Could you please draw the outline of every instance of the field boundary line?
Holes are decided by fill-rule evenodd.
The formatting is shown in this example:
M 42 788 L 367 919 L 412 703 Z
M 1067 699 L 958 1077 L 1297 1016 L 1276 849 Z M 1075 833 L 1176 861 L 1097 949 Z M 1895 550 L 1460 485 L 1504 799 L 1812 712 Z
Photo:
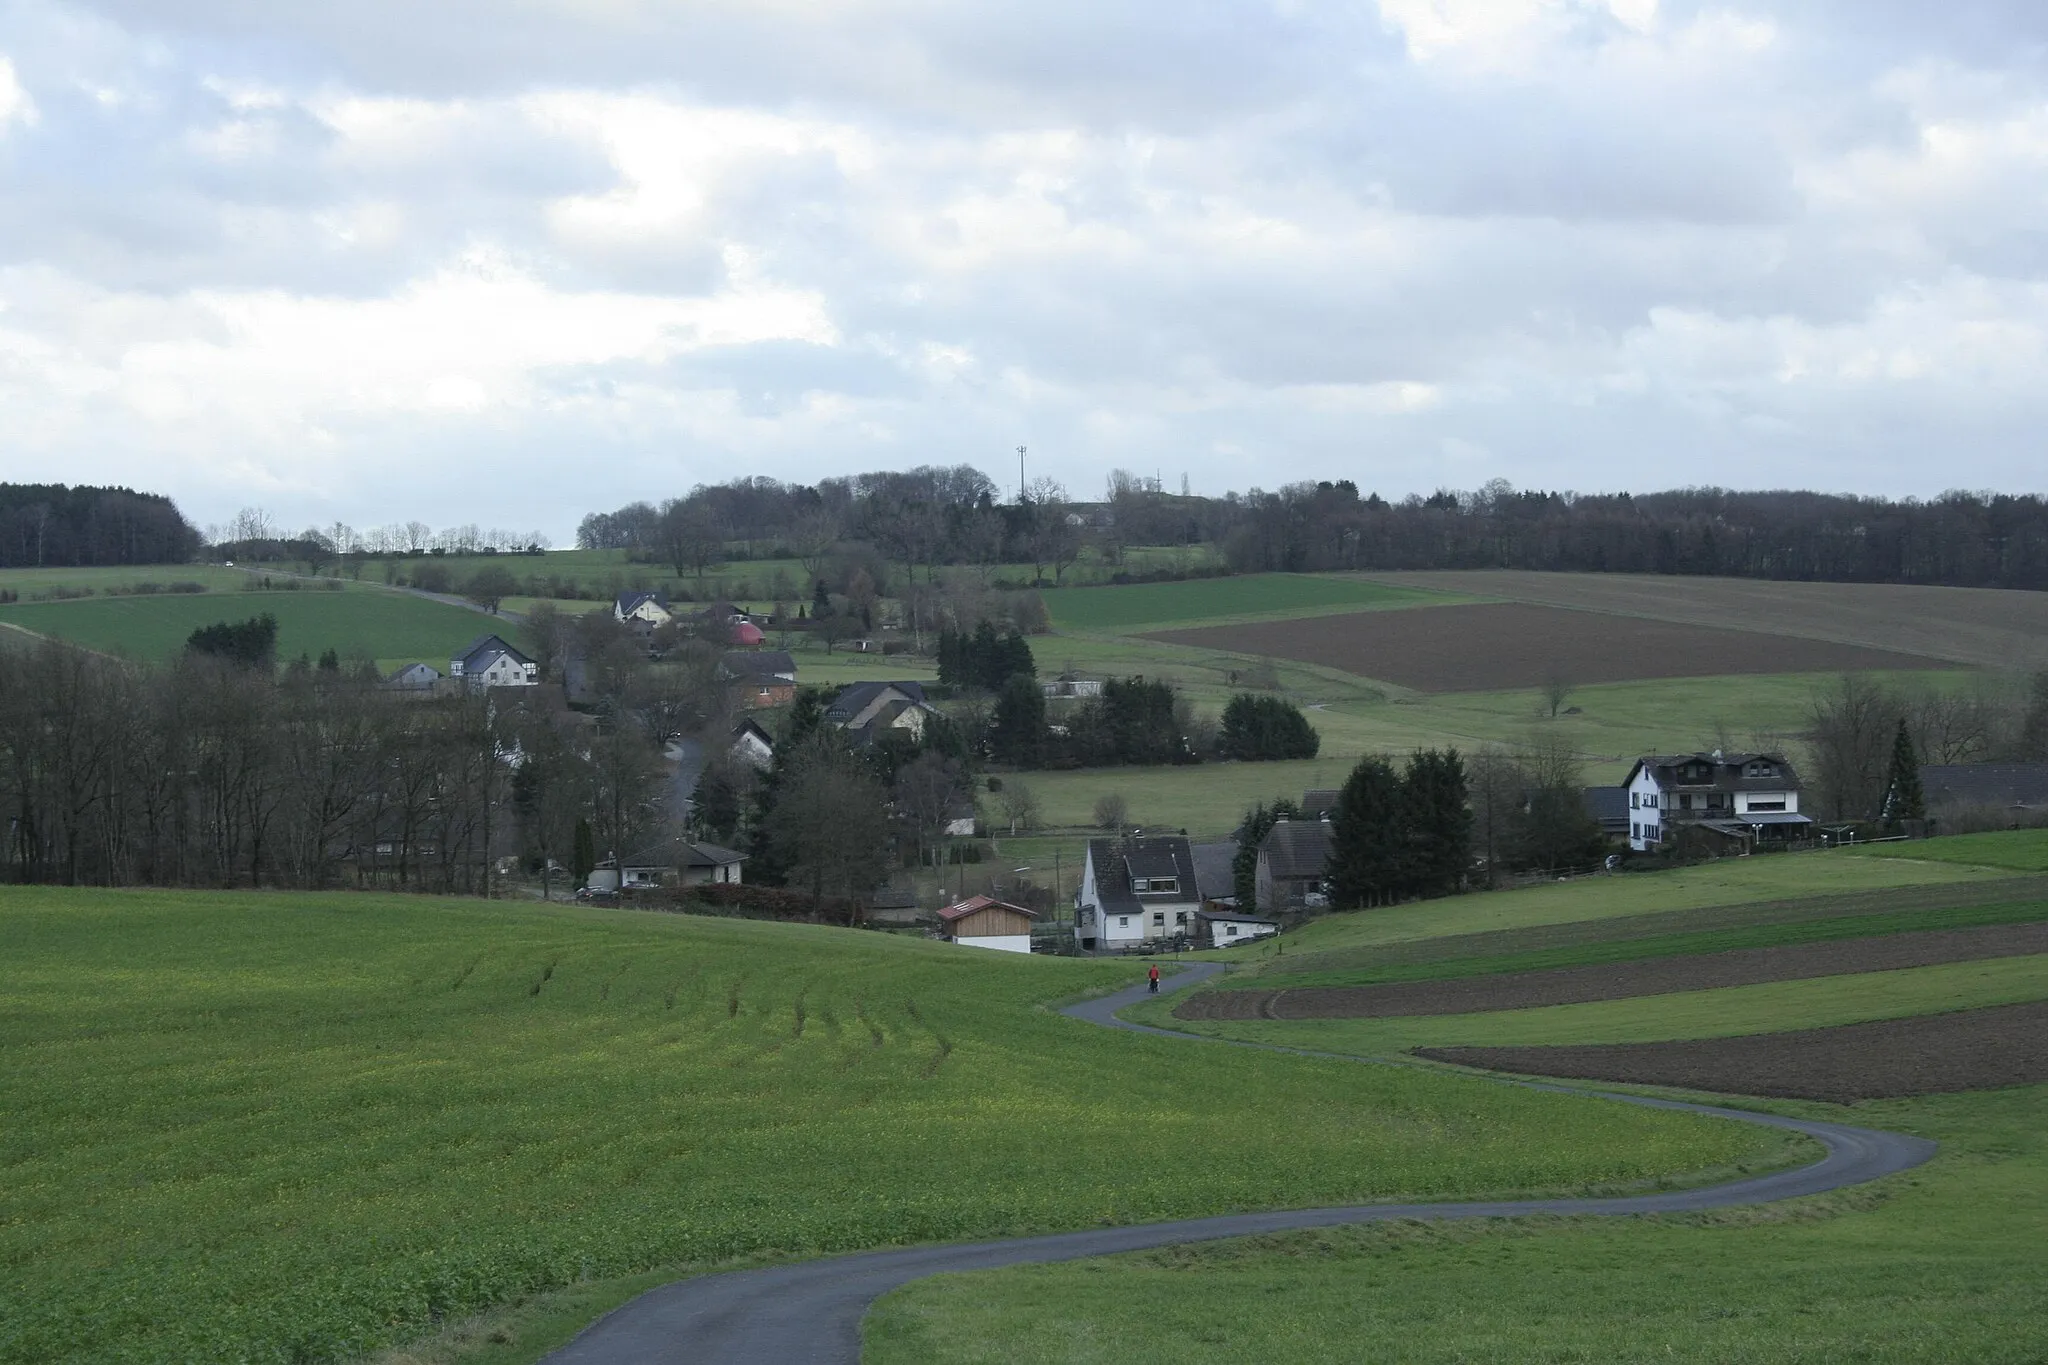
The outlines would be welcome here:
M 1933 1141 L 1907 1135 L 1680 1100 L 1504 1077 L 1483 1077 L 1501 1084 L 1755 1124 L 1812 1137 L 1826 1150 L 1818 1162 L 1711 1186 L 1630 1196 L 1362 1205 L 1247 1213 L 962 1244 L 908 1247 L 688 1278 L 648 1291 L 602 1317 L 545 1359 L 546 1365 L 746 1365 L 765 1360 L 802 1360 L 827 1365 L 858 1365 L 861 1355 L 861 1322 L 879 1296 L 927 1276 L 1109 1255 L 1189 1242 L 1402 1219 L 1438 1220 L 1551 1215 L 1619 1216 L 1692 1212 L 1815 1195 L 1889 1176 L 1925 1163 L 1938 1151 Z M 1118 992 L 1065 1006 L 1061 1012 L 1084 1023 L 1159 1036 L 1370 1065 L 1424 1065 L 1208 1037 L 1124 1021 L 1117 1012 L 1149 996 L 1142 981 Z M 1181 990 L 1220 973 L 1224 963 L 1193 964 L 1161 984 L 1167 990 Z

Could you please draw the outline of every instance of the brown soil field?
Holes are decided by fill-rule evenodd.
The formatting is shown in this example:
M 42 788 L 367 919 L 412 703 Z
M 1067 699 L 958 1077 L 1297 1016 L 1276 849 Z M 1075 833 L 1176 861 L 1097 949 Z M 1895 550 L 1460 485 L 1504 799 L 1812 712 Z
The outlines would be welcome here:
M 2048 922 L 1900 933 L 1866 938 L 1784 945 L 1517 973 L 1365 986 L 1317 986 L 1271 990 L 1215 990 L 1196 993 L 1176 1006 L 1174 1016 L 1189 1019 L 1274 1019 L 1378 1018 L 1483 1013 L 1879 971 L 2048 952 Z
M 1738 579 L 1499 570 L 1495 571 L 1430 571 L 1363 575 L 1372 581 L 1413 588 L 1430 588 L 1511 601 L 1834 642 L 1929 656 L 1982 667 L 2027 668 L 2048 665 L 2048 592 L 1899 585 L 1786 582 Z
M 1667 1086 L 1693 1090 L 1845 1103 L 1872 1099 L 1984 1089 L 2048 1081 L 2048 1002 L 2028 1003 L 1790 1032 L 1704 1040 L 1630 1044 L 1503 1048 L 1423 1048 L 1416 1055 L 1443 1062 L 1528 1075 Z
M 1425 692 L 1489 691 L 1537 687 L 1556 676 L 1578 685 L 1689 677 L 1944 668 L 1948 661 L 1863 646 L 1518 603 L 1479 603 L 1157 632 L 1146 639 L 1310 663 Z
M 1261 980 L 1300 974 L 1506 956 L 1519 953 L 1769 924 L 1787 924 L 1879 914 L 2014 904 L 2048 900 L 2048 877 L 2027 876 L 1831 895 L 1645 913 L 1334 950 L 1275 959 L 1260 970 Z

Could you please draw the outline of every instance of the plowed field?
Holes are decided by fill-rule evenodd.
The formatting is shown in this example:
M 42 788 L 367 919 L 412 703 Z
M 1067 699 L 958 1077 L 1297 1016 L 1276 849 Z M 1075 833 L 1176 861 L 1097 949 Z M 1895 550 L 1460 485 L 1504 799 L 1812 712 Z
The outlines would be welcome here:
M 1419 1056 L 1449 1063 L 1532 1075 L 1667 1086 L 1706 1091 L 1846 1103 L 1867 1099 L 1967 1091 L 2048 1081 L 2048 1002 L 2029 1003 L 1791 1032 L 1654 1043 L 1509 1048 L 1465 1047 L 1416 1049 Z
M 1894 934 L 1869 938 L 1795 944 L 1529 972 L 1363 986 L 1198 992 L 1175 1007 L 1175 1016 L 1188 1019 L 1263 1019 L 1375 1018 L 1482 1013 L 1871 972 L 2048 952 L 2048 922 Z
M 1491 691 L 1541 686 L 1556 677 L 1576 685 L 1692 677 L 1948 668 L 1948 661 L 1863 646 L 1518 603 L 1482 603 L 1338 615 L 1159 632 L 1146 637 L 1166 642 L 1309 663 L 1426 692 Z

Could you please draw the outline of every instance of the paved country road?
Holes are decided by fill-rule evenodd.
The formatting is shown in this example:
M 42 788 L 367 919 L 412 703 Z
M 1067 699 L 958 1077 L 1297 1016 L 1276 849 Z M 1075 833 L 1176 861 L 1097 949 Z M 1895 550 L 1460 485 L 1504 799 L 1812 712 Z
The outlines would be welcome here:
M 860 1322 L 874 1298 L 923 1276 L 1128 1252 L 1184 1242 L 1388 1220 L 1477 1218 L 1536 1214 L 1617 1215 L 1699 1211 L 1817 1194 L 1873 1180 L 1923 1163 L 1935 1153 L 1935 1143 L 1904 1135 L 1682 1102 L 1572 1090 L 1593 1099 L 1705 1114 L 1805 1133 L 1823 1144 L 1827 1155 L 1811 1165 L 1711 1187 L 1625 1197 L 1454 1203 L 1386 1204 L 1242 1214 L 986 1242 L 905 1248 L 685 1279 L 645 1293 L 595 1323 L 544 1362 L 549 1365 L 694 1365 L 855 1365 L 861 1356 Z M 1116 994 L 1070 1007 L 1064 1013 L 1101 1025 L 1205 1042 L 1217 1041 L 1124 1022 L 1114 1014 L 1145 996 L 1142 983 Z M 1164 984 L 1171 990 L 1194 984 L 1221 970 L 1207 962 L 1179 973 Z

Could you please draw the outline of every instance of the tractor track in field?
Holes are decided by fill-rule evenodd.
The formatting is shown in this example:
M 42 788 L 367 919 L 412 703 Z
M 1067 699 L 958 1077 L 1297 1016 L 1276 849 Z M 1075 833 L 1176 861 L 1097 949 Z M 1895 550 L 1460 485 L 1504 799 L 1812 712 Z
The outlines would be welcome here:
M 1695 1212 L 1821 1194 L 1904 1171 L 1931 1159 L 1937 1146 L 1926 1139 L 1843 1125 L 1657 1098 L 1502 1080 L 1591 1098 L 1754 1123 L 1813 1137 L 1826 1153 L 1812 1164 L 1708 1187 L 1618 1197 L 1389 1204 L 1260 1212 L 962 1244 L 907 1247 L 685 1279 L 646 1292 L 600 1319 L 545 1360 L 546 1365 L 738 1365 L 764 1361 L 854 1365 L 861 1357 L 860 1323 L 873 1300 L 909 1282 L 933 1275 L 1123 1253 L 1180 1243 L 1330 1226 L 1408 1219 L 1461 1219 L 1536 1215 L 1621 1215 Z M 1115 1014 L 1147 994 L 1141 983 L 1114 994 L 1067 1007 L 1063 1013 L 1097 1025 L 1225 1046 L 1267 1047 L 1128 1023 Z M 1172 991 L 1196 984 L 1222 970 L 1218 963 L 1191 966 L 1163 984 Z M 1374 1060 L 1285 1047 L 1266 1049 L 1378 1065 Z

